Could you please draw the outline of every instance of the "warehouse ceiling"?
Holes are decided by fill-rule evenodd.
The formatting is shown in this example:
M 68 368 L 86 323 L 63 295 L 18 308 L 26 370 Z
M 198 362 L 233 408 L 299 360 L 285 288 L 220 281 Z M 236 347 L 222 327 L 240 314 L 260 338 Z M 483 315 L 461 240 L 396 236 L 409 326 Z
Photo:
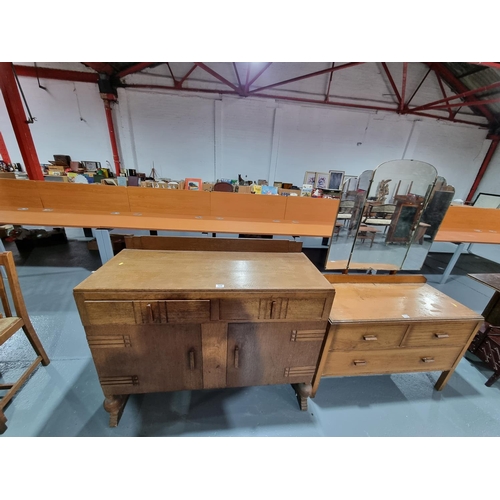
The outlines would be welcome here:
M 122 62 L 87 62 L 83 63 L 36 63 L 42 77 L 44 68 L 59 69 L 68 73 L 93 72 L 96 79 L 108 78 L 114 87 L 219 94 L 319 104 L 432 117 L 453 122 L 474 124 L 486 126 L 496 133 L 500 125 L 500 63 L 460 63 L 456 62 L 410 63 L 322 63 L 318 62 L 296 63 L 245 63 L 158 62 L 154 63 Z M 381 75 L 374 79 L 373 73 Z M 15 63 L 22 65 L 35 63 Z

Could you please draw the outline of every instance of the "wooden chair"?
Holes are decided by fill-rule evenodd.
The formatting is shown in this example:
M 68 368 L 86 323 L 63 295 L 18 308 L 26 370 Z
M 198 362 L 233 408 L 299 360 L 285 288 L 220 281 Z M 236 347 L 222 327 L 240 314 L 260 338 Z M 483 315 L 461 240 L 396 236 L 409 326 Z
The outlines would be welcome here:
M 485 385 L 489 387 L 493 385 L 500 377 L 500 327 L 495 326 L 485 322 L 476 335 L 468 349 L 472 353 L 484 362 L 494 371 L 493 375 L 486 381 Z
M 392 220 L 392 217 L 396 209 L 396 205 L 390 204 L 384 204 L 380 205 L 370 206 L 369 211 L 366 217 L 364 217 L 362 222 L 368 225 L 383 226 L 385 227 L 384 232 L 385 233 L 390 225 Z
M 337 216 L 337 220 L 342 220 L 344 225 L 345 225 L 346 221 L 350 220 L 352 216 L 352 213 L 355 203 L 354 201 L 346 200 L 340 202 L 339 209 Z
M 0 269 L 2 265 L 5 269 L 15 311 L 15 315 L 13 315 L 2 276 L 0 272 L 0 297 L 5 315 L 0 314 L 0 345 L 4 344 L 10 337 L 21 329 L 23 330 L 37 355 L 35 361 L 28 367 L 17 381 L 13 383 L 4 383 L 0 384 L 0 390 L 7 390 L 6 394 L 0 400 L 0 434 L 3 434 L 7 428 L 6 423 L 6 418 L 3 411 L 5 407 L 35 369 L 40 362 L 45 366 L 49 364 L 49 359 L 31 323 L 25 304 L 20 287 L 14 262 L 12 252 L 2 252 L 0 255 Z

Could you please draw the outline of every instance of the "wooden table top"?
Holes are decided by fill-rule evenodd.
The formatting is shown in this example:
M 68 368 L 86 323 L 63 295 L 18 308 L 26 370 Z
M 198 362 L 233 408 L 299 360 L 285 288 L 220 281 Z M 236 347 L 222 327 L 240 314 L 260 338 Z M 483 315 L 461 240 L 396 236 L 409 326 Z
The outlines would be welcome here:
M 306 221 L 301 221 L 258 219 L 244 219 L 227 217 L 167 215 L 163 214 L 121 213 L 99 212 L 90 213 L 86 212 L 64 212 L 60 210 L 45 211 L 41 209 L 31 209 L 22 211 L 0 210 L 0 221 L 11 224 L 41 226 L 64 227 L 78 227 L 140 229 L 171 231 L 206 232 L 240 234 L 282 235 L 291 236 L 330 237 L 333 229 L 333 223 L 313 223 Z
M 409 283 L 387 284 L 374 283 L 366 284 L 344 283 L 340 284 L 336 283 L 334 286 L 336 293 L 329 319 L 335 323 L 344 323 L 364 321 L 384 321 L 434 319 L 438 320 L 449 319 L 471 319 L 482 320 L 482 316 L 432 287 L 423 283 Z
M 498 291 L 500 291 L 500 273 L 484 273 L 482 274 L 468 274 L 469 277 Z
M 134 250 L 127 249 L 123 250 L 76 287 L 74 291 L 156 291 L 173 290 L 182 292 L 195 291 L 246 291 L 301 290 L 318 291 L 333 290 L 332 286 L 303 253 L 277 253 L 177 251 Z
M 454 242 L 473 243 L 496 244 L 500 244 L 500 232 L 493 230 L 481 230 L 479 229 L 471 231 L 463 231 L 458 229 L 454 230 L 445 230 L 439 229 L 436 235 L 434 241 L 439 242 Z

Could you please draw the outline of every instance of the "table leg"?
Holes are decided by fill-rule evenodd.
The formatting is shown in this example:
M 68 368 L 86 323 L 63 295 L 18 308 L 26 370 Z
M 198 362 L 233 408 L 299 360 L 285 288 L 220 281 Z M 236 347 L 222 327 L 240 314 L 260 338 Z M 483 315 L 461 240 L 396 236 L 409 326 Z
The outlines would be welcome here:
M 446 385 L 451 376 L 454 372 L 454 368 L 453 370 L 443 371 L 441 374 L 434 387 L 436 391 L 442 391 Z
M 467 243 L 459 243 L 454 253 L 443 274 L 442 278 L 440 282 L 442 284 L 444 284 L 447 280 L 460 255 L 466 244 Z
M 307 411 L 307 402 L 308 398 L 312 393 L 312 384 L 298 383 L 300 384 L 291 384 L 296 393 L 298 402 L 300 407 L 301 411 Z
M 108 261 L 114 256 L 110 235 L 109 230 L 105 229 L 92 229 L 93 234 L 97 241 L 98 248 L 102 263 L 103 265 Z
M 112 427 L 117 427 L 125 406 L 127 402 L 129 395 L 114 395 L 106 397 L 103 404 L 104 408 L 110 415 L 109 426 Z

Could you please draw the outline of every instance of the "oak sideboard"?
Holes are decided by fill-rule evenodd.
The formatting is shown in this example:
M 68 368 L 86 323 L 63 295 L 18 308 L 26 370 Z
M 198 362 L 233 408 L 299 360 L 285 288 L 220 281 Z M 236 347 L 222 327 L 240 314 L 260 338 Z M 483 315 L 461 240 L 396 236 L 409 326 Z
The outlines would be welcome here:
M 334 298 L 334 288 L 302 253 L 271 253 L 123 250 L 76 287 L 74 295 L 105 398 L 104 407 L 110 414 L 110 426 L 117 426 L 129 394 L 279 384 L 293 384 L 302 410 L 307 409 L 307 397 L 311 394 L 313 377 L 317 371 Z

